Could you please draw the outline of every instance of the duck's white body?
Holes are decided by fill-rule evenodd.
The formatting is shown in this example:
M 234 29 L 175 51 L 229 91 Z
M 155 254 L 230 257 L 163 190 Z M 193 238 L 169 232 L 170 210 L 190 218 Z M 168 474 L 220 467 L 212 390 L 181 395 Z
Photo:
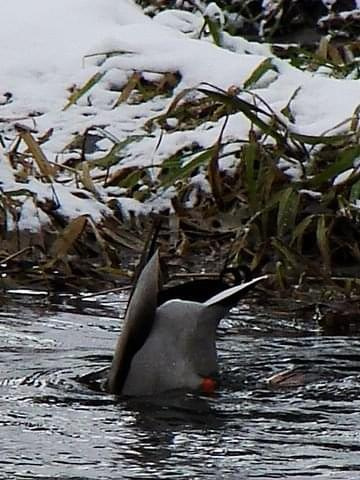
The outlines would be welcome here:
M 178 388 L 194 390 L 199 389 L 204 378 L 213 377 L 217 372 L 217 357 L 215 341 L 215 335 L 218 322 L 223 317 L 222 309 L 217 307 L 206 307 L 200 303 L 177 300 L 171 300 L 160 306 L 156 311 L 156 318 L 150 334 L 144 345 L 135 355 L 132 360 L 131 367 L 123 388 L 123 393 L 127 395 L 155 394 L 165 390 L 180 389 Z M 142 373 L 140 382 L 138 372 Z
M 123 331 L 119 338 L 107 383 L 108 392 L 126 395 L 151 395 L 174 389 L 199 390 L 205 380 L 217 374 L 216 331 L 219 322 L 226 314 L 230 308 L 229 299 L 236 298 L 267 276 L 259 277 L 251 281 L 225 290 L 203 303 L 176 299 L 168 301 L 158 307 L 157 302 L 159 287 L 159 274 L 160 270 L 158 253 L 156 252 L 147 264 L 140 275 L 127 309 Z

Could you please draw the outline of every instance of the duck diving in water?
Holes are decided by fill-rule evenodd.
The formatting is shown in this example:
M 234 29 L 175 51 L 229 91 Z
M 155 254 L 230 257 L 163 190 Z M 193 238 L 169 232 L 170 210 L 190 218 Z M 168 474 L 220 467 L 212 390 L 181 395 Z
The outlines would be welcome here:
M 162 291 L 160 287 L 161 272 L 159 254 L 157 250 L 144 266 L 135 283 L 127 308 L 122 331 L 117 342 L 113 359 L 105 384 L 105 390 L 111 394 L 130 396 L 156 395 L 167 391 L 179 389 L 190 391 L 212 392 L 216 386 L 215 378 L 218 370 L 216 346 L 216 330 L 219 323 L 240 298 L 257 284 L 266 279 L 266 275 L 255 278 L 247 282 L 228 288 L 224 282 L 204 280 L 208 294 L 207 300 L 195 301 L 198 282 L 189 283 L 187 288 L 175 287 Z

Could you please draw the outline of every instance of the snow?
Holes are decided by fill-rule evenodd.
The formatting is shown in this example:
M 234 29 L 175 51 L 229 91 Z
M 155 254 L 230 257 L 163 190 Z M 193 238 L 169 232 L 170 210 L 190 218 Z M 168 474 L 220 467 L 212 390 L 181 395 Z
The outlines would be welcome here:
M 225 17 L 222 11 L 215 2 L 211 2 L 206 8 L 204 12 L 204 16 L 207 17 L 214 22 L 218 23 L 219 25 L 224 26 L 225 22 Z
M 168 118 L 169 131 L 163 135 L 159 127 L 149 135 L 143 128 L 147 121 L 165 112 L 173 100 L 161 97 L 139 104 L 122 103 L 114 109 L 122 88 L 136 70 L 151 75 L 170 72 L 179 74 L 181 79 L 173 95 L 206 82 L 225 90 L 235 87 L 241 87 L 263 61 L 271 57 L 274 68 L 252 87 L 253 92 L 259 94 L 284 121 L 281 111 L 289 102 L 294 122 L 289 126 L 296 132 L 309 135 L 334 134 L 349 128 L 351 118 L 360 102 L 359 81 L 348 79 L 339 80 L 298 70 L 272 55 L 268 46 L 221 34 L 224 48 L 216 46 L 208 39 L 197 39 L 204 23 L 202 14 L 167 10 L 150 19 L 130 0 L 13 0 L 2 5 L 2 27 L 0 31 L 0 54 L 2 61 L 0 72 L 0 130 L 8 140 L 5 148 L 0 153 L 0 187 L 3 192 L 26 189 L 41 202 L 54 199 L 55 190 L 62 214 L 69 219 L 85 213 L 98 222 L 112 211 L 103 204 L 114 195 L 114 187 L 106 189 L 100 181 L 96 184 L 102 192 L 101 198 L 83 189 L 81 197 L 75 178 L 63 184 L 48 184 L 39 179 L 20 182 L 13 174 L 6 153 L 16 135 L 12 126 L 18 121 L 36 130 L 38 137 L 53 129 L 48 141 L 41 145 L 48 160 L 60 165 L 74 155 L 67 146 L 87 129 L 106 131 L 109 140 L 101 142 L 105 149 L 112 145 L 112 138 L 122 141 L 133 135 L 139 136 L 120 151 L 121 162 L 114 169 L 126 166 L 150 167 L 152 176 L 157 174 L 153 166 L 193 143 L 206 148 L 216 141 L 223 124 L 208 122 L 197 128 L 173 132 L 178 120 Z M 125 196 L 119 188 L 116 198 L 125 212 L 147 212 L 151 209 L 170 207 L 171 188 L 160 197 L 157 193 L 146 205 Z M 250 125 L 243 115 L 237 114 L 229 118 L 224 139 L 246 140 Z M 73 86 L 83 86 L 94 74 L 104 74 L 101 80 L 73 105 L 64 110 Z M 47 220 L 41 212 L 30 213 L 36 207 L 29 201 L 23 209 L 28 212 L 27 229 L 32 230 Z M 212 3 L 205 13 L 218 19 L 219 9 Z M 91 163 L 107 153 L 99 151 L 86 159 Z M 109 57 L 105 54 L 116 51 L 121 53 Z M 95 169 L 94 173 L 102 174 L 103 170 Z
M 92 71 L 91 67 L 87 69 L 82 68 L 83 58 L 91 46 L 100 44 L 106 36 L 110 38 L 116 35 L 120 26 L 132 21 L 143 22 L 149 21 L 134 4 L 125 0 L 119 2 L 112 0 L 66 0 L 50 2 L 46 0 L 15 0 L 11 2 L 5 2 L 2 8 L 2 17 L 10 20 L 3 23 L 0 32 L 0 50 L 3 61 L 1 71 L 1 89 L 14 92 L 17 99 L 21 100 L 22 112 L 33 109 L 40 110 L 61 107 L 68 94 L 67 89 L 74 83 L 88 78 Z
M 155 22 L 181 32 L 185 34 L 191 38 L 198 38 L 203 27 L 204 23 L 204 19 L 199 15 L 195 15 L 191 13 L 186 11 L 174 10 L 166 10 L 159 13 L 154 19 Z

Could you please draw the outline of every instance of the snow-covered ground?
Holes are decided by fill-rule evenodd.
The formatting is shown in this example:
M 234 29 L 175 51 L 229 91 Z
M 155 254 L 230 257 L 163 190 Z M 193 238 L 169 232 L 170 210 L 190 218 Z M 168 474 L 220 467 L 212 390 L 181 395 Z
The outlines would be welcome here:
M 168 10 L 150 19 L 130 0 L 13 0 L 2 5 L 2 26 L 0 30 L 0 131 L 4 144 L 0 152 L 0 187 L 3 192 L 28 190 L 21 217 L 25 228 L 33 230 L 46 221 L 47 215 L 39 212 L 35 204 L 56 197 L 63 217 L 73 218 L 83 214 L 90 214 L 95 221 L 100 221 L 102 216 L 111 212 L 105 203 L 114 196 L 122 206 L 123 212 L 156 209 L 169 203 L 168 194 L 149 200 L 145 205 L 136 200 L 128 199 L 119 187 L 104 187 L 104 172 L 97 168 L 91 169 L 96 192 L 79 193 L 78 178 L 63 174 L 63 183 L 48 183 L 32 176 L 30 182 L 15 176 L 23 167 L 11 165 L 7 152 L 12 146 L 11 139 L 15 138 L 14 124 L 18 122 L 33 129 L 36 138 L 40 138 L 51 130 L 48 140 L 41 145 L 49 162 L 61 164 L 75 155 L 68 147 L 75 138 L 87 129 L 97 127 L 120 141 L 135 135 L 140 136 L 124 148 L 120 162 L 112 168 L 158 165 L 161 161 L 194 142 L 203 147 L 213 145 L 223 124 L 210 123 L 191 130 L 169 131 L 159 140 L 162 133 L 160 127 L 149 135 L 144 129 L 145 122 L 166 111 L 173 99 L 164 97 L 137 104 L 121 103 L 116 107 L 120 91 L 135 71 L 143 72 L 150 80 L 160 73 L 175 72 L 180 74 L 181 82 L 175 87 L 174 96 L 184 89 L 207 82 L 221 88 L 242 87 L 259 65 L 267 58 L 272 57 L 274 69 L 268 71 L 252 89 L 263 98 L 284 121 L 289 122 L 281 113 L 291 99 L 292 130 L 306 135 L 320 135 L 328 131 L 333 133 L 348 129 L 354 112 L 360 103 L 360 86 L 358 80 L 329 78 L 325 72 L 314 74 L 298 70 L 272 55 L 268 47 L 225 34 L 223 40 L 224 48 L 217 47 L 207 39 L 197 40 L 203 25 L 202 15 Z M 242 114 L 235 114 L 228 123 L 224 139 L 246 139 L 250 123 Z M 101 79 L 72 105 L 68 106 L 71 89 L 83 86 L 94 74 L 102 74 Z M 88 156 L 90 168 L 92 160 L 103 157 L 113 144 L 108 138 L 97 144 L 102 150 Z

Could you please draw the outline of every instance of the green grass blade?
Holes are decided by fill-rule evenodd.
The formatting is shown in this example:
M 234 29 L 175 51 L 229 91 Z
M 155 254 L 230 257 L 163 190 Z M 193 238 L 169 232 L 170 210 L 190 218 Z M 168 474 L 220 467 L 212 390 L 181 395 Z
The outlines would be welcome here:
M 279 72 L 278 71 L 276 67 L 273 63 L 272 58 L 267 58 L 261 62 L 250 75 L 243 85 L 244 89 L 248 89 L 253 87 L 256 83 L 264 74 L 270 70 L 277 72 Z
M 216 147 L 213 147 L 201 153 L 191 160 L 184 165 L 179 165 L 177 169 L 174 165 L 166 171 L 166 175 L 162 176 L 160 180 L 160 185 L 166 188 L 174 184 L 175 181 L 184 179 L 190 176 L 194 170 L 201 166 L 210 162 L 214 154 Z M 167 166 L 165 160 L 163 166 Z M 171 161 L 174 162 L 174 160 Z
M 289 187 L 282 191 L 282 194 L 279 200 L 279 203 L 277 219 L 277 234 L 280 239 L 286 234 L 293 231 L 296 219 L 298 212 L 299 201 L 299 197 L 298 192 L 294 191 L 292 187 Z
M 329 136 L 323 135 L 315 136 L 296 133 L 290 131 L 289 136 L 291 139 L 296 140 L 304 144 L 313 145 L 332 145 L 337 146 L 347 140 L 351 138 L 352 134 L 345 134 L 333 135 Z
M 302 221 L 297 224 L 293 231 L 290 242 L 290 244 L 291 248 L 296 241 L 297 248 L 296 246 L 296 248 L 298 253 L 302 253 L 302 248 L 304 235 L 307 229 L 309 228 L 315 217 L 315 215 L 311 214 L 303 219 Z
M 68 103 L 64 106 L 63 111 L 67 110 L 69 107 L 73 105 L 84 95 L 95 85 L 102 79 L 106 72 L 98 72 L 92 76 L 83 86 L 78 89 L 74 89 L 76 90 L 69 96 Z
M 210 98 L 223 104 L 228 107 L 230 113 L 241 112 L 256 126 L 265 134 L 271 136 L 279 143 L 284 143 L 285 139 L 283 134 L 279 132 L 277 121 L 271 123 L 270 120 L 274 120 L 275 116 L 267 111 L 242 99 L 237 96 L 231 95 L 225 92 L 212 90 L 201 87 L 197 89 L 197 90 Z M 264 115 L 269 119 L 269 123 L 267 123 L 260 118 L 260 115 Z
M 317 188 L 321 186 L 322 184 L 331 180 L 336 176 L 353 166 L 354 160 L 358 158 L 360 154 L 360 145 L 356 145 L 348 148 L 339 153 L 337 160 L 329 166 L 309 180 L 309 184 L 313 187 Z
M 218 23 L 219 22 L 213 21 L 210 17 L 206 16 L 204 18 L 207 26 L 209 30 L 211 36 L 216 46 L 221 46 L 221 28 Z
M 129 145 L 134 142 L 138 142 L 150 135 L 133 135 L 128 137 L 124 140 L 120 142 L 115 144 L 107 154 L 103 157 L 92 162 L 92 165 L 102 168 L 107 168 L 118 163 L 121 159 L 120 152 Z
M 242 151 L 243 155 L 242 156 L 243 160 L 245 163 L 245 185 L 248 193 L 249 203 L 250 207 L 253 212 L 257 210 L 259 206 L 258 203 L 257 190 L 257 185 L 255 167 L 255 163 L 257 156 L 258 152 L 258 148 L 256 142 L 252 142 L 244 145 Z
M 316 232 L 316 237 L 318 246 L 326 271 L 330 271 L 331 261 L 331 256 L 329 242 L 328 237 L 329 239 L 329 229 L 326 225 L 326 218 L 323 214 L 318 217 Z

